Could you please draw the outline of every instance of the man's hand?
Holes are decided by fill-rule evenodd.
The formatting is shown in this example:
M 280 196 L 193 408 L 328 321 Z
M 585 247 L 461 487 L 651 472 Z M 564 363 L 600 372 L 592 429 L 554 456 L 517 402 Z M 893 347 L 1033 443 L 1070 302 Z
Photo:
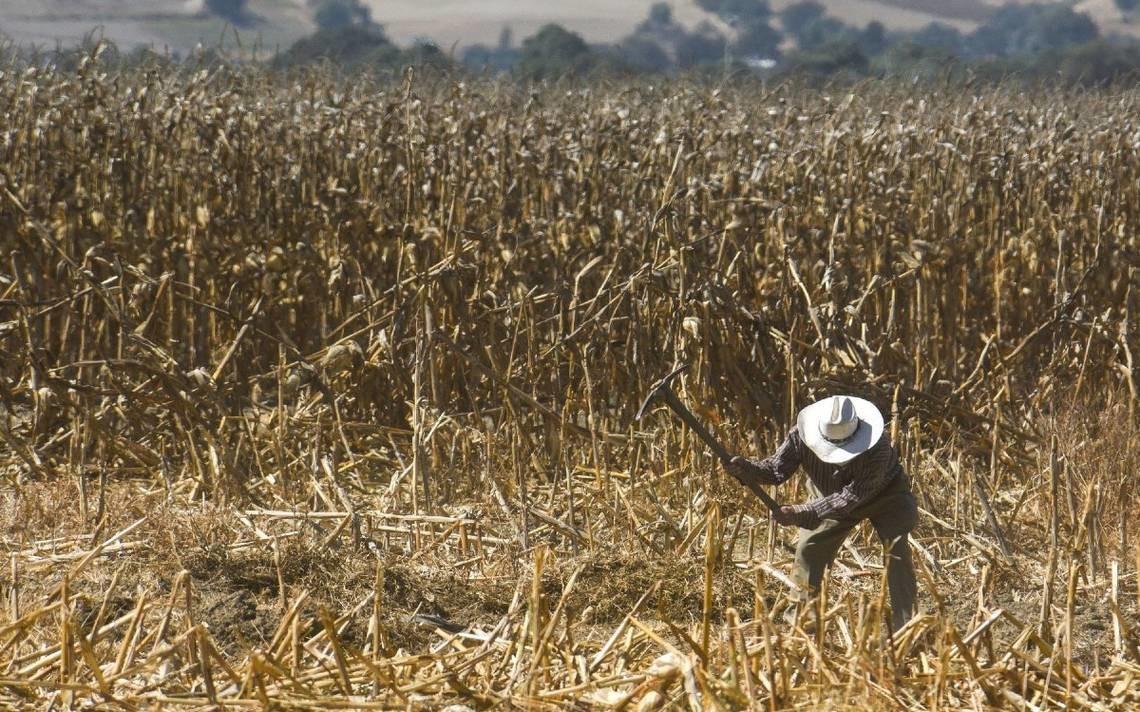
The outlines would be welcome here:
M 788 505 L 784 505 L 772 513 L 772 518 L 779 524 L 789 526 L 798 524 L 798 516 L 794 509 Z
M 733 477 L 740 482 L 745 483 L 756 480 L 759 475 L 759 469 L 756 465 L 746 458 L 735 456 L 728 461 L 723 463 L 724 469 Z
M 819 526 L 820 521 L 819 517 L 809 510 L 805 511 L 799 511 L 794 507 L 790 505 L 782 505 L 779 510 L 772 512 L 772 518 L 779 524 L 789 526 L 793 525 L 808 529 L 813 529 Z

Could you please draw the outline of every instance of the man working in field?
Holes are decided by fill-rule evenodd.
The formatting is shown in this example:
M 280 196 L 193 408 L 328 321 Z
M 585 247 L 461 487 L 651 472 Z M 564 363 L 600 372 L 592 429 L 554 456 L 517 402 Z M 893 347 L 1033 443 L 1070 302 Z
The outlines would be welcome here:
M 759 462 L 736 456 L 724 466 L 739 481 L 773 486 L 784 482 L 801 466 L 821 496 L 803 504 L 783 506 L 772 516 L 781 524 L 801 527 L 795 562 L 795 577 L 800 602 L 817 594 L 825 571 L 850 531 L 859 523 L 868 518 L 884 543 L 891 543 L 888 582 L 892 611 L 892 629 L 897 630 L 912 616 L 916 587 L 908 535 L 917 522 L 917 506 L 897 453 L 884 430 L 883 416 L 871 402 L 855 397 L 835 396 L 804 407 L 782 445 L 773 455 Z

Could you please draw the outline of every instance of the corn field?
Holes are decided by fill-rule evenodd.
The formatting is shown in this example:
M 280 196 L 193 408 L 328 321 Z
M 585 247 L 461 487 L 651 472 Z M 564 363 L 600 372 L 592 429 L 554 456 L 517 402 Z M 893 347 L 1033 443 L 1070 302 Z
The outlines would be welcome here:
M 29 708 L 528 709 L 1116 709 L 1140 704 L 1140 553 L 1136 373 L 1140 187 L 1140 93 L 967 92 L 871 84 L 826 93 L 791 87 L 605 84 L 528 89 L 505 83 L 415 77 L 390 84 L 245 69 L 110 70 L 93 57 L 71 74 L 11 65 L 0 71 L 0 457 L 4 561 L 0 571 L 0 701 Z M 678 364 L 693 365 L 678 393 L 738 453 L 761 457 L 779 442 L 804 404 L 837 391 L 864 396 L 887 414 L 922 512 L 914 540 L 922 613 L 894 635 L 886 624 L 881 547 L 868 526 L 843 548 L 825 583 L 816 630 L 784 622 L 795 530 L 774 526 L 766 512 L 664 408 L 633 420 L 651 384 Z M 800 477 L 772 492 L 783 503 L 807 498 Z

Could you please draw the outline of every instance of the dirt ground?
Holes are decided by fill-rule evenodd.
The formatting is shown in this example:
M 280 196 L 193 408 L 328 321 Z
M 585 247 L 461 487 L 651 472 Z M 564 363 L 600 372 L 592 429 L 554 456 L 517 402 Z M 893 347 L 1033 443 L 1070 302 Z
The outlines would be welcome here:
M 141 596 L 165 601 L 181 575 L 188 576 L 192 593 L 188 617 L 207 626 L 225 654 L 237 657 L 270 644 L 288 604 L 303 593 L 308 597 L 307 611 L 323 607 L 348 614 L 341 619 L 343 641 L 362 648 L 367 644 L 370 594 L 381 571 L 383 620 L 391 653 L 428 654 L 448 629 L 490 630 L 508 613 L 514 599 L 532 595 L 534 569 L 504 550 L 476 567 L 459 563 L 451 547 L 438 547 L 430 555 L 408 554 L 399 538 L 385 549 L 375 537 L 354 544 L 349 533 L 329 539 L 331 524 L 313 525 L 277 541 L 254 542 L 246 533 L 249 520 L 237 510 L 211 504 L 166 501 L 166 495 L 130 482 L 114 482 L 105 494 L 103 522 L 79 516 L 74 488 L 70 485 L 29 482 L 18 493 L 2 493 L 2 534 L 11 553 L 23 547 L 32 566 L 16 580 L 16 603 L 24 611 L 49 598 L 78 557 L 69 553 L 85 549 L 91 541 L 142 520 L 127 540 L 138 544 L 122 554 L 102 556 L 70 581 L 77 622 L 85 627 L 130 613 Z M 638 615 L 658 626 L 685 628 L 701 622 L 705 553 L 696 549 L 654 557 L 619 548 L 577 553 L 561 548 L 550 553 L 540 581 L 541 595 L 550 607 L 560 600 L 573 571 L 577 582 L 564 606 L 568 630 L 603 640 L 654 586 Z M 1019 633 L 1012 621 L 1033 622 L 1040 615 L 1042 563 L 1031 556 L 1015 555 L 1006 561 L 975 556 L 946 568 L 932 567 L 945 610 L 963 631 L 978 626 L 988 613 L 1001 608 L 1013 616 L 992 627 L 998 637 Z M 765 563 L 789 573 L 794 532 L 781 530 L 771 560 L 760 546 L 749 561 L 743 541 L 737 546 L 735 565 L 722 565 L 715 571 L 710 619 L 720 623 L 731 606 L 749 620 L 756 604 L 757 579 L 764 611 L 779 603 L 786 591 L 778 579 L 756 573 L 756 566 Z M 1114 641 L 1107 581 L 1084 580 L 1074 610 L 1074 661 L 1092 669 L 1111 657 Z M 831 591 L 874 599 L 878 594 L 877 545 L 869 531 L 857 531 L 831 571 Z M 1124 582 L 1121 595 L 1127 626 L 1140 629 L 1134 581 Z M 915 537 L 921 549 L 944 537 L 936 524 L 924 520 Z M 13 581 L 7 568 L 0 576 L 6 600 L 12 605 Z M 1053 606 L 1064 609 L 1064 582 L 1060 580 Z M 921 607 L 932 613 L 939 603 L 924 594 Z M 509 525 L 499 521 L 487 530 Z

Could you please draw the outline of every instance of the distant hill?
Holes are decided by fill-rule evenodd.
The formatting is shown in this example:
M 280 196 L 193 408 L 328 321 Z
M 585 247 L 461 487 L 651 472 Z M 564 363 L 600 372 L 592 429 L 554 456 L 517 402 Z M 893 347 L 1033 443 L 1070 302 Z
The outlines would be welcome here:
M 657 0 L 565 0 L 558 2 L 531 0 L 370 0 L 375 18 L 384 23 L 389 35 L 399 42 L 430 35 L 442 47 L 473 42 L 494 42 L 504 24 L 510 24 L 516 38 L 524 37 L 547 22 L 558 22 L 594 41 L 611 41 L 624 36 L 646 17 L 649 9 Z M 890 29 L 915 29 L 936 20 L 969 30 L 982 19 L 991 4 L 984 0 L 819 0 L 832 15 L 848 23 L 862 26 L 873 20 L 881 21 Z M 693 0 L 675 0 L 672 4 L 677 21 L 690 26 L 713 18 L 699 8 Z M 778 10 L 796 0 L 769 0 L 773 9 Z
M 122 46 L 149 45 L 161 51 L 165 48 L 184 53 L 199 43 L 209 46 L 217 45 L 224 34 L 228 34 L 225 44 L 234 45 L 232 30 L 225 22 L 202 11 L 203 0 L 0 0 L 0 33 L 22 45 L 33 44 L 50 49 L 58 44 L 73 44 L 94 30 Z M 270 53 L 279 45 L 282 49 L 314 29 L 302 0 L 249 0 L 251 14 L 260 19 L 251 27 L 241 32 L 241 41 L 248 46 L 258 42 Z
M 511 26 L 517 42 L 548 22 L 558 22 L 596 42 L 611 41 L 623 36 L 647 16 L 649 7 L 658 0 L 366 0 L 393 40 L 402 44 L 418 38 L 430 38 L 446 51 L 453 46 L 495 42 L 504 26 Z M 106 37 L 124 45 L 145 44 L 184 52 L 199 43 L 215 45 L 227 30 L 225 23 L 202 12 L 202 0 L 1 0 L 0 5 L 0 32 L 21 44 L 34 43 L 47 47 L 75 42 L 98 25 Z M 859 27 L 875 19 L 892 29 L 915 29 L 937 20 L 968 31 L 1005 0 L 820 0 L 832 16 Z M 265 52 L 284 47 L 315 29 L 304 0 L 250 0 L 250 10 L 263 20 L 240 33 L 244 44 L 258 42 Z M 1140 25 L 1123 23 L 1112 0 L 1080 0 L 1076 8 L 1090 13 L 1106 33 L 1140 34 Z M 675 19 L 688 26 L 715 20 L 696 6 L 694 0 L 673 0 Z M 775 11 L 795 0 L 769 0 Z M 232 30 L 226 41 L 233 44 Z

